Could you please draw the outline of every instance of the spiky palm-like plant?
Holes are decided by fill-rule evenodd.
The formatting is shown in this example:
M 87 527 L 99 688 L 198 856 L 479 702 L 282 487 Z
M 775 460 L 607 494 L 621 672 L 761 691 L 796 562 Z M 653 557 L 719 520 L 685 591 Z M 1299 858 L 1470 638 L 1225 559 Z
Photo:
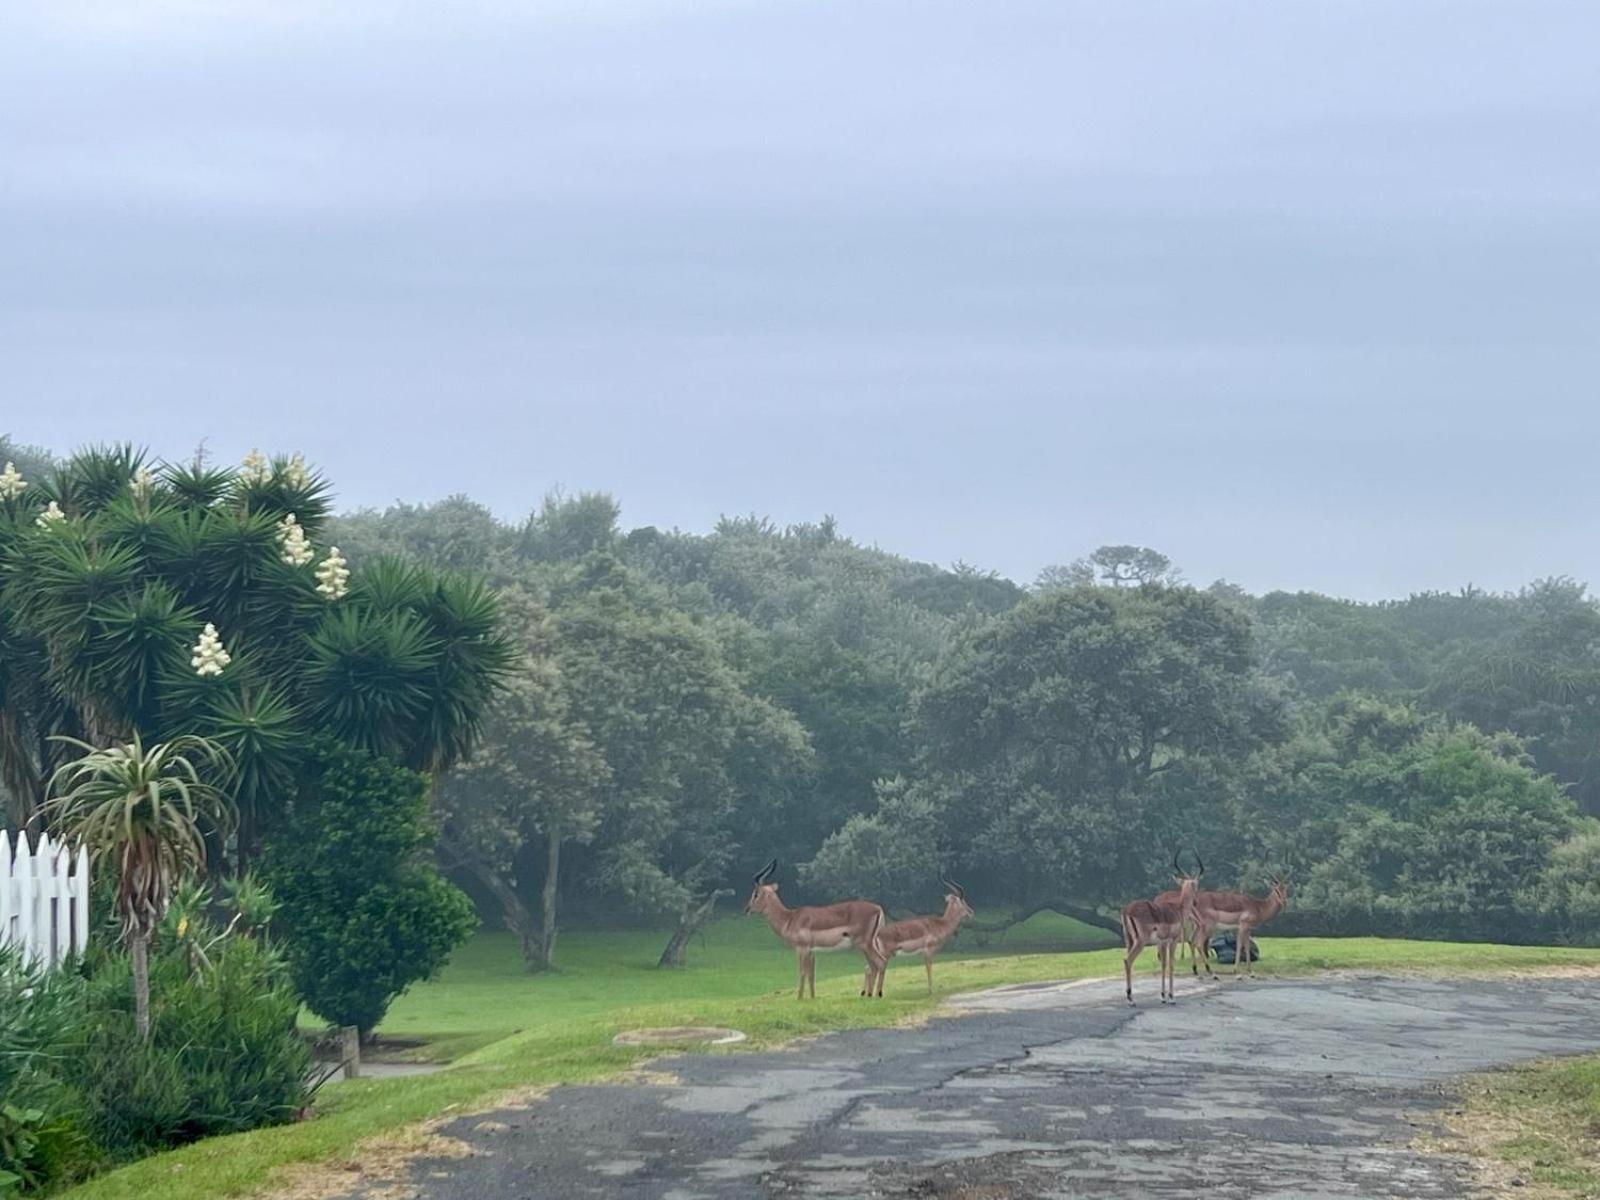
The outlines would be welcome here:
M 318 591 L 317 564 L 286 554 L 284 531 L 288 515 L 321 559 L 332 549 L 318 544 L 329 510 L 327 484 L 297 458 L 257 459 L 237 471 L 146 463 L 143 454 L 125 447 L 84 451 L 14 495 L 0 496 L 0 774 L 24 816 L 42 800 L 43 784 L 65 753 L 50 737 L 60 733 L 105 746 L 139 733 L 148 744 L 191 734 L 213 739 L 228 751 L 239 771 L 234 793 L 241 810 L 236 862 L 246 861 L 294 786 L 305 744 L 316 732 L 332 732 L 349 743 L 423 770 L 442 771 L 471 748 L 490 697 L 509 661 L 491 597 L 481 586 L 392 561 L 375 560 L 355 572 L 344 595 Z M 219 629 L 231 661 L 220 674 L 192 670 L 190 654 L 206 623 Z M 65 519 L 40 523 L 43 505 L 57 501 Z
M 147 748 L 136 733 L 128 743 L 101 749 L 75 739 L 59 739 L 82 751 L 81 756 L 61 765 L 52 776 L 45 814 L 67 838 L 86 844 L 95 863 L 109 863 L 116 879 L 115 905 L 132 962 L 136 1022 L 141 1038 L 150 1032 L 148 947 L 150 936 L 162 920 L 177 882 L 204 872 L 206 829 L 226 826 L 231 816 L 232 802 L 211 780 L 231 775 L 231 764 L 224 749 L 207 739 L 185 735 Z

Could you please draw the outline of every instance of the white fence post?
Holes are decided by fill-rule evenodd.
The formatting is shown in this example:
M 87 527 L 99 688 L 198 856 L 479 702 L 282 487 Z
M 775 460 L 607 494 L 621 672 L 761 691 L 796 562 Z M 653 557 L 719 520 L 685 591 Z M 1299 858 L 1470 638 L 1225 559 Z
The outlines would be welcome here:
M 80 847 L 75 856 L 66 845 L 53 843 L 48 835 L 40 835 L 37 844 L 31 847 L 27 835 L 17 832 L 14 845 L 11 836 L 0 829 L 0 942 L 18 947 L 27 960 L 50 967 L 84 951 L 88 940 L 90 874 L 86 849 Z

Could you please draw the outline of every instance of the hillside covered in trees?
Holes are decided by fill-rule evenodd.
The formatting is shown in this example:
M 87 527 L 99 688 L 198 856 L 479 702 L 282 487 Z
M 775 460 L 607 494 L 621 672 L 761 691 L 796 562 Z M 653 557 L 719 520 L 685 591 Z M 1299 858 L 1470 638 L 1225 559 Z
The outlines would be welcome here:
M 1294 880 L 1292 928 L 1584 941 L 1600 934 L 1597 736 L 1600 731 L 1600 609 L 1577 581 L 1537 580 L 1515 594 L 1427 593 L 1373 605 L 1307 593 L 1252 596 L 1226 583 L 1191 587 L 1156 550 L 1107 546 L 1022 586 L 972 567 L 938 568 L 853 542 L 831 520 L 782 528 L 755 518 L 724 519 L 708 534 L 623 527 L 609 495 L 552 496 L 523 523 L 504 523 L 466 497 L 340 517 L 334 536 L 354 562 L 395 554 L 442 568 L 485 571 L 505 595 L 524 663 L 481 751 L 441 789 L 449 864 L 522 938 L 531 964 L 554 954 L 560 904 L 605 919 L 660 918 L 721 887 L 738 890 L 753 866 L 777 855 L 792 898 L 869 894 L 899 910 L 931 903 L 941 871 L 958 876 L 991 913 L 1045 903 L 1095 913 L 1162 884 L 1175 848 L 1198 847 L 1214 877 L 1258 888 L 1278 873 Z
M 899 911 L 934 903 L 941 872 L 960 878 L 988 915 L 1049 905 L 1100 920 L 1126 898 L 1163 886 L 1174 850 L 1197 848 L 1215 880 L 1254 888 L 1287 874 L 1295 897 L 1284 929 L 1589 941 L 1600 937 L 1600 769 L 1600 608 L 1579 581 L 1552 577 L 1503 595 L 1470 588 L 1368 604 L 1308 593 L 1254 596 L 1224 582 L 1194 587 L 1155 549 L 1111 545 L 1042 572 L 1028 587 L 962 564 L 947 570 L 852 541 L 831 519 L 781 528 L 758 518 L 726 518 L 708 533 L 625 527 L 610 495 L 551 496 L 524 521 L 505 522 L 468 497 L 326 517 L 321 536 L 368 578 L 399 587 L 409 566 L 484 580 L 493 589 L 513 663 L 478 744 L 440 777 L 432 795 L 440 861 L 490 921 L 518 931 L 530 966 L 554 961 L 563 913 L 606 922 L 673 920 L 776 856 L 790 900 L 869 894 Z M 36 686 L 20 641 L 0 674 L 21 704 Z M 6 443 L 0 455 L 36 475 L 50 467 L 47 454 Z

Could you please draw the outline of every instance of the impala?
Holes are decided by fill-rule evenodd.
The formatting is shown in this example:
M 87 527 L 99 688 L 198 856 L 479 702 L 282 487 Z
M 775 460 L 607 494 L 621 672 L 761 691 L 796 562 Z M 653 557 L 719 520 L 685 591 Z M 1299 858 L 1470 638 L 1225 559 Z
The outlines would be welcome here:
M 1183 873 L 1175 853 L 1173 863 L 1175 876 L 1180 885 L 1173 902 L 1160 899 L 1134 901 L 1122 910 L 1121 919 L 1125 949 L 1125 992 L 1129 1005 L 1133 1004 L 1132 985 L 1132 967 L 1146 945 L 1157 945 L 1161 980 L 1161 999 L 1164 1004 L 1172 999 L 1174 991 L 1173 964 L 1177 944 L 1184 938 L 1187 924 L 1194 920 L 1194 897 L 1198 874 L 1191 876 Z
M 815 953 L 849 947 L 857 948 L 867 958 L 869 978 L 881 971 L 887 958 L 879 936 L 885 923 L 883 910 L 878 904 L 863 900 L 852 900 L 826 906 L 786 907 L 778 896 L 778 885 L 770 880 L 778 865 L 774 858 L 754 876 L 753 889 L 745 907 L 745 913 L 761 913 L 779 938 L 796 951 L 799 973 L 799 998 L 805 998 L 808 982 L 811 998 L 815 998 Z M 861 995 L 870 995 L 864 987 Z
M 1207 955 L 1207 949 L 1204 943 L 1197 943 L 1192 940 L 1196 926 L 1195 919 L 1188 921 L 1188 928 L 1180 942 L 1180 950 L 1185 949 L 1189 951 L 1194 973 L 1198 974 L 1197 966 L 1193 966 L 1193 957 L 1197 944 L 1202 955 Z M 1175 904 L 1181 902 L 1181 892 L 1177 888 L 1159 893 L 1153 900 L 1158 904 Z M 1196 850 L 1192 850 L 1196 865 L 1195 880 L 1197 886 L 1204 873 L 1203 861 Z M 1195 890 L 1195 903 L 1198 908 L 1201 899 L 1206 893 Z M 1178 871 L 1178 855 L 1174 855 L 1174 869 Z M 1180 871 L 1179 878 L 1183 878 Z
M 896 955 L 921 954 L 924 959 L 929 994 L 932 994 L 932 962 L 935 955 L 956 931 L 963 919 L 974 915 L 963 887 L 944 877 L 940 882 L 947 889 L 944 912 L 940 915 L 915 917 L 890 923 L 882 929 L 879 936 L 887 959 Z M 876 995 L 882 996 L 885 968 L 879 968 L 875 977 L 870 966 L 865 985 L 870 993 L 876 986 Z
M 1267 897 L 1260 897 L 1237 891 L 1210 891 L 1196 893 L 1194 900 L 1193 948 L 1195 952 L 1205 959 L 1208 974 L 1214 974 L 1206 950 L 1211 936 L 1217 929 L 1233 927 L 1238 931 L 1233 969 L 1237 975 L 1240 962 L 1244 961 L 1247 974 L 1254 975 L 1250 959 L 1251 931 L 1280 914 L 1287 905 L 1288 883 L 1282 878 L 1272 880 Z

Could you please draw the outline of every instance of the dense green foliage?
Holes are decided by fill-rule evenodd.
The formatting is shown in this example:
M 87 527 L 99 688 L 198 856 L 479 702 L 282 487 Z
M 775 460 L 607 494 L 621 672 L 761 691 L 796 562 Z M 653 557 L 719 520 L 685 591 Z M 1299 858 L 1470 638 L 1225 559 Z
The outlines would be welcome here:
M 503 524 L 465 498 L 337 519 L 338 536 L 357 561 L 382 554 L 485 569 L 537 626 L 522 674 L 542 695 L 544 768 L 523 771 L 558 782 L 590 747 L 607 782 L 583 795 L 557 880 L 538 812 L 564 789 L 524 789 L 514 853 L 502 856 L 497 884 L 515 907 L 557 887 L 586 908 L 673 911 L 680 891 L 741 884 L 740 867 L 779 856 L 791 900 L 865 893 L 901 909 L 935 903 L 938 872 L 954 871 L 992 907 L 1055 899 L 1102 911 L 1161 882 L 1176 848 L 1198 847 L 1221 883 L 1254 886 L 1285 870 L 1296 880 L 1289 921 L 1340 933 L 1380 929 L 1464 936 L 1596 938 L 1599 889 L 1581 808 L 1600 809 L 1593 759 L 1600 736 L 1600 608 L 1570 580 L 1545 580 L 1515 595 L 1429 593 L 1381 605 L 1281 593 L 1255 598 L 1228 584 L 1188 588 L 1168 558 L 1144 546 L 1111 546 L 1042 573 L 1031 592 L 963 566 L 947 572 L 852 543 L 830 521 L 782 529 L 754 519 L 725 519 L 708 535 L 621 528 L 609 496 L 552 497 L 522 525 Z M 505 828 L 509 790 L 469 770 L 446 788 L 453 819 L 487 803 Z M 733 713 L 756 713 L 754 750 L 726 758 L 710 728 L 735 737 L 750 726 Z M 1411 727 L 1410 738 L 1391 746 L 1350 732 L 1365 719 Z M 681 696 L 714 697 L 719 676 L 731 707 L 702 706 L 708 725 L 684 721 Z M 683 786 L 709 772 L 710 790 Z
M 223 935 L 201 918 L 189 918 L 180 933 L 172 921 L 151 961 L 152 1031 L 148 1041 L 137 1036 L 128 985 L 129 960 L 119 954 L 94 969 L 86 991 L 85 1037 L 67 1061 L 67 1076 L 85 1103 L 91 1140 L 114 1158 L 129 1158 L 209 1136 L 291 1121 L 307 1100 L 310 1048 L 295 1029 L 300 1003 L 277 951 L 257 938 Z
M 434 838 L 426 776 L 326 737 L 311 745 L 293 808 L 277 830 L 262 864 L 262 876 L 279 904 L 277 924 L 287 938 L 287 951 L 297 990 L 311 1009 L 334 1024 L 374 1029 L 395 996 L 413 982 L 433 974 L 475 925 L 469 900 L 442 876 L 426 853 Z
M 253 459 L 238 470 L 148 463 L 139 451 L 117 447 L 82 451 L 0 500 L 0 775 L 19 823 L 40 808 L 49 774 L 68 755 L 54 735 L 69 735 L 103 747 L 140 733 L 148 744 L 191 733 L 213 739 L 228 752 L 235 770 L 227 785 L 240 806 L 242 855 L 255 851 L 258 829 L 291 792 L 302 748 L 312 732 L 326 732 L 420 770 L 441 771 L 469 751 L 505 659 L 491 594 L 472 579 L 381 559 L 344 579 L 334 548 L 318 544 L 329 510 L 327 483 L 296 458 Z M 199 649 L 206 626 L 214 627 L 223 655 L 212 669 L 200 667 Z
M 1290 868 L 1299 885 L 1296 909 L 1285 920 L 1285 928 L 1336 931 L 1357 928 L 1396 935 L 1477 936 L 1525 941 L 1576 933 L 1585 916 L 1581 898 L 1568 893 L 1583 867 L 1573 861 L 1572 846 L 1591 845 L 1596 822 L 1582 817 L 1554 780 L 1531 769 L 1524 744 L 1512 734 L 1490 735 L 1409 706 L 1344 694 L 1322 708 L 1293 741 L 1258 755 L 1236 815 L 1244 854 Z M 1564 857 L 1577 870 L 1563 877 L 1553 872 Z M 1586 873 L 1592 882 L 1596 864 L 1589 860 Z
M 72 1175 L 89 1152 L 84 1127 L 86 1120 L 80 1100 L 64 1081 L 66 1061 L 82 1028 L 82 987 L 76 976 L 27 967 L 12 950 L 0 943 L 0 1197 L 24 1189 L 41 1189 Z
M 291 1121 L 307 1101 L 311 1049 L 295 1028 L 300 1005 L 280 955 L 261 938 L 223 931 L 203 915 L 207 900 L 194 888 L 188 901 L 175 907 L 156 935 L 151 954 L 152 1028 L 147 1038 L 138 1031 L 129 984 L 130 956 L 98 948 L 72 969 L 45 971 L 28 967 L 0 947 L 0 1195 L 46 1189 L 113 1163 L 217 1134 Z

